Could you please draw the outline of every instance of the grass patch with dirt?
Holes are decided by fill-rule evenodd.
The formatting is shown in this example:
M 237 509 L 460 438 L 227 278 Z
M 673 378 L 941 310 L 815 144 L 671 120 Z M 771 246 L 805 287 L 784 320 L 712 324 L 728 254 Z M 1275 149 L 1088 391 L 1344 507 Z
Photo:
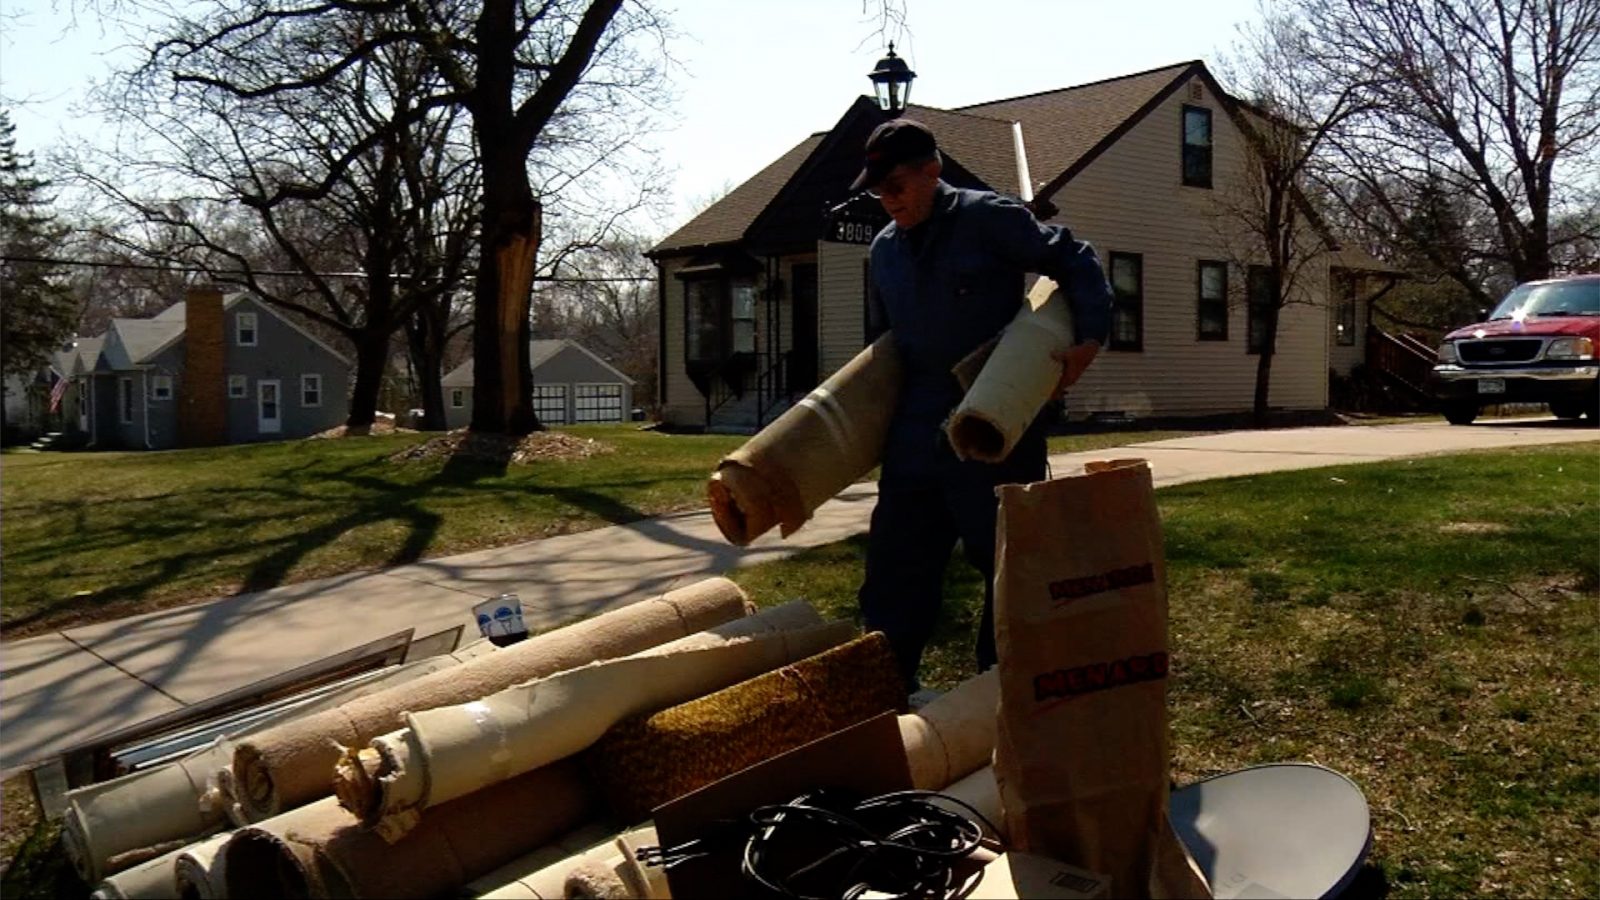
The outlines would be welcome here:
M 0 622 L 8 639 L 311 578 L 398 565 L 426 558 L 516 543 L 705 506 L 704 481 L 719 458 L 746 440 L 738 435 L 672 435 L 628 426 L 577 426 L 506 453 L 463 452 L 463 434 L 425 445 L 435 436 L 413 433 L 158 452 L 6 453 L 0 483 L 0 541 L 5 546 Z M 1051 440 L 1057 453 L 1181 435 L 1159 432 L 1094 433 Z
M 1592 443 L 1290 472 L 1173 487 L 1159 491 L 1168 554 L 1174 676 L 1170 683 L 1175 779 L 1182 783 L 1262 762 L 1304 760 L 1333 767 L 1360 783 L 1374 812 L 1376 874 L 1395 897 L 1482 895 L 1600 897 L 1600 862 L 1593 840 L 1600 817 L 1600 779 L 1594 737 L 1600 727 L 1600 463 Z M 733 573 L 763 604 L 805 595 L 833 614 L 854 618 L 865 542 L 857 538 Z M 957 555 L 948 572 L 946 610 L 922 670 L 924 683 L 946 688 L 973 672 L 971 637 L 981 599 L 981 581 Z

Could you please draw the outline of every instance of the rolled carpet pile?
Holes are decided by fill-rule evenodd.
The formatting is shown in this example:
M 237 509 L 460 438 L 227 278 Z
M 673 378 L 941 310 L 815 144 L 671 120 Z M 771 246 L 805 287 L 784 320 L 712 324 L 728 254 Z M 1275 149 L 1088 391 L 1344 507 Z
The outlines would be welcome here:
M 732 635 L 704 632 L 628 657 L 596 662 L 466 703 L 406 715 L 406 728 L 373 739 L 369 747 L 347 750 L 334 772 L 334 789 L 343 806 L 390 841 L 397 840 L 416 824 L 424 810 L 582 751 L 623 718 L 650 713 L 709 693 L 844 643 L 857 633 L 847 621 L 825 626 L 810 605 L 797 601 L 721 626 Z
M 620 722 L 584 755 L 614 816 L 623 821 L 642 821 L 657 807 L 728 775 L 884 712 L 904 710 L 906 696 L 889 643 L 876 631 L 847 644 L 698 699 L 653 714 Z
M 720 461 L 708 484 L 708 496 L 715 521 L 727 540 L 743 547 L 776 525 L 786 537 L 802 526 L 820 506 L 878 465 L 902 379 L 901 361 L 891 334 L 885 334 L 732 454 Z
M 1073 329 L 1069 301 L 1052 279 L 1040 277 L 963 399 L 946 424 L 946 432 L 956 455 L 962 459 L 994 463 L 1004 461 L 1046 403 L 1055 393 L 1063 368 L 1051 353 L 1073 346 Z
M 914 788 L 927 790 L 941 790 L 977 769 L 990 764 L 995 745 L 999 687 L 997 669 L 991 669 L 963 682 L 919 709 L 898 718 Z
M 190 846 L 179 852 L 174 861 L 175 877 L 177 896 L 185 900 L 219 900 L 227 897 L 222 848 L 231 837 L 232 833 L 222 833 Z
M 596 822 L 584 825 L 535 850 L 467 883 L 456 896 L 467 898 L 500 898 L 504 900 L 539 900 L 541 895 L 529 885 L 533 876 L 566 860 L 578 858 L 588 851 L 611 844 L 618 836 L 614 828 Z
M 178 895 L 175 878 L 175 862 L 181 850 L 174 850 L 102 879 L 90 895 L 93 900 L 167 900 Z
M 573 829 L 593 816 L 592 795 L 577 766 L 569 761 L 539 769 L 435 808 L 399 843 L 389 844 L 374 832 L 363 829 L 330 797 L 239 831 L 224 849 L 227 890 L 234 900 L 289 897 L 426 898 L 449 893 Z
M 474 895 L 487 900 L 555 900 L 566 897 L 612 897 L 662 900 L 670 896 L 664 870 L 658 867 L 646 867 L 637 862 L 635 852 L 638 847 L 659 844 L 654 827 L 649 825 L 617 835 L 610 835 L 603 841 L 503 880 Z
M 941 790 L 943 794 L 962 802 L 973 809 L 934 798 L 931 802 L 970 819 L 974 809 L 989 822 L 984 829 L 988 836 L 1004 841 L 1004 819 L 996 776 L 992 765 L 985 765 Z
M 511 686 L 601 659 L 627 655 L 739 618 L 749 612 L 749 602 L 738 586 L 724 578 L 713 578 L 576 623 L 413 681 L 260 733 L 238 743 L 232 760 L 234 791 L 243 816 L 257 822 L 332 792 L 332 772 L 341 755 L 340 746 L 356 746 L 403 726 L 402 714 L 477 700 Z

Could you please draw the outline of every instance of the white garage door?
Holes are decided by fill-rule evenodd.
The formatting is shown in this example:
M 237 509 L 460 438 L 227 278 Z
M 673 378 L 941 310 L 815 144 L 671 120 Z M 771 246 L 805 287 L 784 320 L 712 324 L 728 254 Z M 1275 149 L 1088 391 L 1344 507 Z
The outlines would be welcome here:
M 563 384 L 535 384 L 533 397 L 534 411 L 541 423 L 548 425 L 567 424 L 567 386 Z
M 576 423 L 597 422 L 624 422 L 623 397 L 623 388 L 622 384 L 579 384 L 574 386 L 575 412 Z

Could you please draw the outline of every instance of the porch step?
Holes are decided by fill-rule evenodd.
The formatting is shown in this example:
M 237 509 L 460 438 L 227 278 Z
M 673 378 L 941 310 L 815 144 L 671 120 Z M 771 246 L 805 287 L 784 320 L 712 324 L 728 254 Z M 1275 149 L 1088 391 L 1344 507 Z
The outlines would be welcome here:
M 758 408 L 756 395 L 747 393 L 745 396 L 729 401 L 713 412 L 705 431 L 714 434 L 735 434 L 754 435 L 762 424 L 769 424 L 794 404 L 791 398 L 781 398 L 770 403 L 764 412 L 764 421 L 758 424 Z
M 81 449 L 84 443 L 84 439 L 81 435 L 58 432 L 50 432 L 40 437 L 31 444 L 30 448 L 39 451 L 65 451 Z

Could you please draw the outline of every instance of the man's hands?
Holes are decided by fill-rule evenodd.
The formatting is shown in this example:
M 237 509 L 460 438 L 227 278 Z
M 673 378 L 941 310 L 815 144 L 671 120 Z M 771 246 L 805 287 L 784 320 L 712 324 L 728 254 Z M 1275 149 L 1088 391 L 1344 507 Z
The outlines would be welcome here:
M 1099 352 L 1100 346 L 1098 342 L 1092 340 L 1061 351 L 1057 351 L 1052 354 L 1053 358 L 1062 364 L 1062 374 L 1056 390 L 1058 396 L 1064 395 L 1068 388 L 1079 379 Z

